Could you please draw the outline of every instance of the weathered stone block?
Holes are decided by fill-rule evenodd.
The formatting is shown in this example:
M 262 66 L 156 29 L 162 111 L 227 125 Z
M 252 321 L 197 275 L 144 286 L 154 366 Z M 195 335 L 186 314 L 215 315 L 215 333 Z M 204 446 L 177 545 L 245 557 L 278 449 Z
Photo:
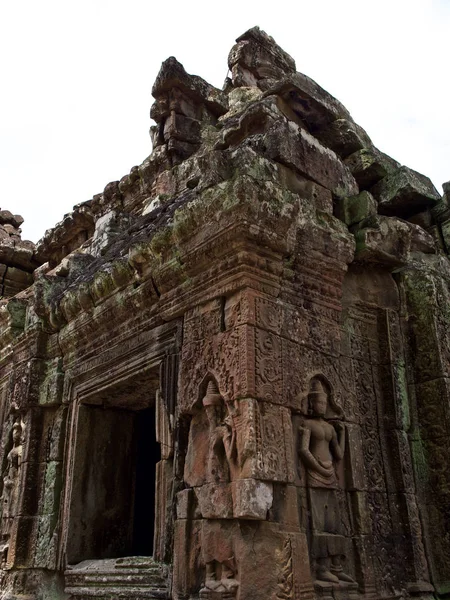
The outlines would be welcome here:
M 164 137 L 166 141 L 172 138 L 178 139 L 178 140 L 195 144 L 200 143 L 200 122 L 185 116 L 173 113 L 165 120 L 164 129 Z
M 376 215 L 378 206 L 376 201 L 370 193 L 365 190 L 356 196 L 352 196 L 345 198 L 341 198 L 336 204 L 336 216 L 350 227 L 373 215 Z
M 197 274 L 200 264 L 196 259 L 200 259 L 199 253 L 191 254 L 201 245 L 214 245 L 214 254 L 217 259 L 221 251 L 229 248 L 231 244 L 238 245 L 245 240 L 253 240 L 279 252 L 292 251 L 296 241 L 297 223 L 296 217 L 300 210 L 310 211 L 308 207 L 301 204 L 297 195 L 283 189 L 277 184 L 266 181 L 258 181 L 246 175 L 237 174 L 233 179 L 203 191 L 199 196 L 193 193 L 189 199 L 180 209 L 175 211 L 172 231 L 175 244 L 184 250 L 177 256 L 182 259 L 184 268 L 176 281 L 181 282 L 186 281 L 186 276 L 180 280 L 184 272 L 189 271 L 191 266 Z M 159 288 L 163 291 L 175 289 L 174 281 L 168 278 L 168 273 L 161 268 L 156 280 Z M 228 236 L 226 245 L 216 244 L 224 235 Z M 274 216 L 278 215 L 276 229 L 271 226 Z M 209 263 L 205 260 L 208 254 L 202 253 L 205 267 Z M 199 226 L 206 222 L 210 223 L 207 229 Z M 173 257 L 174 248 L 172 244 L 168 249 Z
M 44 569 L 56 569 L 57 558 L 58 538 L 57 532 L 55 531 L 58 517 L 58 513 L 57 512 L 53 514 L 47 514 L 38 518 L 37 533 L 37 542 L 34 551 L 34 567 Z
M 19 215 L 14 215 L 8 210 L 0 210 L 0 224 L 4 225 L 5 224 L 9 224 L 16 228 L 19 228 L 20 226 L 24 221 L 23 217 Z
M 428 231 L 429 231 L 433 224 L 433 219 L 432 210 L 428 209 L 420 213 L 415 214 L 408 218 L 408 221 L 419 226 Z
M 18 516 L 14 521 L 12 527 L 6 565 L 6 569 L 17 568 L 33 568 L 34 564 L 34 554 L 32 550 L 36 543 L 39 524 L 39 517 Z
M 449 220 L 450 216 L 449 194 L 445 192 L 441 199 L 437 201 L 431 209 L 429 209 L 436 222 L 439 223 Z
M 48 435 L 47 457 L 49 461 L 63 461 L 63 456 L 65 441 L 67 417 L 67 413 L 68 411 L 67 406 L 62 406 L 55 410 L 52 419 L 48 419 L 49 422 L 47 427 Z
M 242 598 L 256 599 L 260 597 L 262 589 L 270 590 L 274 597 L 285 598 L 299 596 L 304 594 L 308 597 L 312 597 L 312 585 L 309 561 L 304 559 L 307 554 L 307 542 L 305 533 L 283 532 L 277 524 L 264 522 L 250 523 L 242 531 L 242 540 L 236 548 L 240 566 L 246 572 L 247 576 L 241 579 L 239 591 Z M 253 539 L 253 553 L 247 542 L 245 540 Z
M 301 174 L 318 183 L 331 191 L 338 197 L 354 195 L 358 193 L 358 187 L 356 182 L 349 170 L 340 160 L 335 153 L 324 146 L 315 138 L 305 130 L 298 127 L 295 123 L 278 123 L 267 132 L 260 144 L 262 152 L 268 157 L 296 170 Z
M 442 239 L 443 238 L 446 250 L 449 254 L 450 250 L 450 219 L 445 221 L 441 224 Z
M 278 390 L 283 390 L 282 340 L 280 336 L 256 327 L 254 331 L 255 337 L 255 380 L 256 396 L 261 399 L 270 402 L 276 400 Z
M 14 285 L 22 289 L 25 289 L 30 286 L 33 282 L 33 278 L 32 274 L 19 268 L 9 266 L 7 270 L 4 280 L 4 284 L 13 286 Z
M 208 372 L 215 372 L 218 379 L 219 387 L 227 401 L 254 395 L 254 377 L 247 373 L 242 367 L 249 359 L 249 353 L 254 343 L 253 333 L 248 326 L 243 325 L 199 341 L 193 342 L 183 345 L 180 378 L 180 388 L 183 393 L 183 400 L 179 403 L 180 411 L 193 406 L 198 399 L 198 389 L 203 379 Z M 224 350 L 223 354 L 219 349 Z
M 368 535 L 371 533 L 372 527 L 371 517 L 367 500 L 367 493 L 364 491 L 355 491 L 357 490 L 349 492 L 349 497 L 351 510 L 354 521 L 354 532 L 358 535 Z
M 57 513 L 59 507 L 59 503 L 62 484 L 62 462 L 58 461 L 50 461 L 46 463 L 45 470 L 43 495 L 41 505 L 41 514 L 46 515 Z
M 221 333 L 223 325 L 222 322 L 222 308 L 223 302 L 219 299 L 215 299 L 197 306 L 187 311 L 185 316 L 184 335 L 185 344 L 195 341 L 205 339 Z
M 268 510 L 272 507 L 273 499 L 273 484 L 252 479 L 241 479 L 232 483 L 233 507 L 233 517 L 241 519 L 266 520 Z
M 228 57 L 228 65 L 232 73 L 234 87 L 238 86 L 255 85 L 259 80 L 272 79 L 281 77 L 285 74 L 295 72 L 295 61 L 283 50 L 278 45 L 275 41 L 258 27 L 254 27 L 243 34 L 236 41 L 236 45 L 232 48 Z
M 367 483 L 365 473 L 365 468 L 362 451 L 363 445 L 363 440 L 360 426 L 358 425 L 348 423 L 346 424 L 347 438 L 348 458 L 349 464 L 347 485 L 349 490 L 356 490 L 361 491 L 366 489 Z
M 174 183 L 173 189 L 161 187 L 162 193 L 181 193 L 187 189 L 194 189 L 199 192 L 206 188 L 220 183 L 228 178 L 230 174 L 230 165 L 225 159 L 222 152 L 214 150 L 208 150 L 208 152 L 203 154 L 199 153 L 188 159 L 181 164 L 175 167 L 171 172 Z M 161 186 L 163 175 L 168 176 L 164 172 L 160 177 L 159 187 Z
M 176 498 L 176 509 L 177 519 L 186 519 L 192 517 L 192 508 L 194 501 L 194 491 L 192 488 L 188 488 L 177 493 Z
M 397 218 L 377 215 L 368 218 L 360 223 L 355 233 L 356 245 L 356 251 L 355 258 L 360 261 L 376 262 L 392 266 L 404 264 L 407 260 L 410 252 L 416 252 L 435 253 L 436 249 L 433 238 L 420 227 Z
M 447 282 L 439 276 L 437 277 L 430 272 L 409 270 L 403 275 L 403 283 L 407 292 L 408 312 L 413 318 L 410 324 L 410 331 L 413 336 L 412 355 L 410 359 L 412 363 L 414 382 L 423 383 L 437 379 L 442 383 L 450 374 L 450 339 L 448 333 L 448 321 L 447 308 L 449 301 L 449 292 Z M 435 261 L 441 261 L 437 256 Z
M 302 499 L 302 491 L 295 485 L 287 485 L 283 483 L 273 483 L 273 503 L 269 515 L 270 520 L 282 524 L 282 527 L 292 531 L 297 530 L 303 526 L 300 520 L 300 513 L 303 512 Z
M 322 129 L 330 123 L 338 119 L 342 119 L 351 120 L 351 116 L 345 107 L 335 98 L 318 85 L 314 80 L 301 73 L 297 72 L 289 75 L 279 81 L 273 83 L 268 88 L 267 94 L 277 94 L 281 96 L 299 118 L 301 118 L 311 132 L 315 132 Z
M 178 165 L 184 160 L 188 158 L 193 154 L 199 149 L 200 145 L 199 143 L 192 143 L 177 139 L 172 137 L 167 142 L 167 150 L 172 160 L 173 164 Z
M 14 254 L 14 250 L 15 242 L 9 236 L 0 239 L 0 262 L 8 265 L 11 264 Z
M 363 148 L 355 152 L 346 158 L 344 162 L 349 169 L 359 185 L 360 189 L 367 189 L 394 171 L 400 166 L 398 162 L 378 150 L 374 146 L 367 148 Z
M 168 530 L 172 531 L 173 521 L 173 485 L 174 477 L 172 460 L 160 460 L 156 465 L 155 490 L 155 517 L 154 524 L 155 530 L 153 540 L 153 558 L 156 560 L 166 562 L 171 552 L 168 542 Z M 194 512 L 192 516 L 197 516 Z
M 386 454 L 389 458 L 389 462 L 391 466 L 387 473 L 387 490 L 391 492 L 415 493 L 415 485 L 411 452 L 407 433 L 398 429 L 386 432 L 386 444 L 387 450 Z
M 230 483 L 209 483 L 195 488 L 195 492 L 198 503 L 200 513 L 204 519 L 233 519 L 233 509 L 232 488 Z
M 191 75 L 186 72 L 183 66 L 173 57 L 171 57 L 163 62 L 152 89 L 152 95 L 156 98 L 162 97 L 166 93 L 174 88 L 178 88 L 180 90 L 190 98 L 197 102 L 204 103 L 207 109 L 218 116 L 227 112 L 227 101 L 226 97 L 221 91 L 209 84 L 200 77 Z
M 183 548 L 184 551 L 174 553 L 173 576 L 173 592 L 176 597 L 180 598 L 188 596 L 193 593 L 197 593 L 202 584 L 203 572 L 201 554 L 201 535 L 203 520 L 196 520 L 192 521 L 184 520 L 176 520 L 174 526 L 174 544 L 175 548 Z
M 416 384 L 415 389 L 416 400 L 418 415 L 418 425 L 422 439 L 431 439 L 436 441 L 438 446 L 440 440 L 446 436 L 450 426 L 450 379 L 446 376 L 441 378 Z M 442 452 L 442 458 L 447 455 L 447 451 Z
M 345 158 L 356 151 L 371 147 L 372 143 L 366 132 L 358 125 L 354 121 L 347 119 L 337 119 L 316 133 L 316 137 L 320 140 L 323 145 L 327 146 L 343 158 Z
M 254 103 L 250 103 L 243 111 L 230 118 L 224 120 L 220 138 L 216 143 L 216 148 L 221 149 L 236 146 L 244 141 L 248 137 L 264 133 L 275 121 L 283 116 L 278 107 L 276 97 L 268 97 Z
M 429 178 L 404 166 L 393 172 L 373 186 L 370 191 L 377 200 L 379 204 L 379 212 L 388 215 L 393 215 L 405 218 L 417 213 L 421 212 L 427 208 L 435 205 L 440 200 L 440 195 L 434 187 Z
M 38 403 L 42 405 L 51 406 L 61 404 L 64 382 L 64 373 L 62 370 L 62 366 L 60 358 L 47 361 L 41 363 L 41 382 L 39 388 L 39 394 Z
M 265 158 L 248 146 L 240 146 L 232 152 L 231 157 L 235 168 L 253 178 L 262 181 L 277 181 L 279 185 L 298 195 L 304 200 L 308 200 L 319 210 L 331 215 L 333 212 L 333 196 L 331 191 L 320 185 L 302 176 L 298 172 L 279 163 Z
M 229 108 L 228 112 L 218 119 L 222 121 L 229 118 L 245 109 L 249 102 L 254 102 L 262 97 L 262 91 L 254 86 L 245 86 L 241 87 L 232 88 L 228 94 Z

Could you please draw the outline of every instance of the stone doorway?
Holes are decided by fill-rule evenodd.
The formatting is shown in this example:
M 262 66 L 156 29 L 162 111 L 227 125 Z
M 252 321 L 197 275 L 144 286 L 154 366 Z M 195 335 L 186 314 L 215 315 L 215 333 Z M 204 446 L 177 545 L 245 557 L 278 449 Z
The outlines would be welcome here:
M 161 456 L 160 445 L 156 440 L 156 423 L 154 406 L 136 413 L 135 420 L 136 452 L 136 460 L 134 506 L 132 549 L 132 556 L 153 556 L 154 552 L 156 473 L 156 468 Z
M 155 504 L 155 485 L 157 466 L 161 459 L 160 445 L 157 441 L 156 424 L 157 381 L 147 380 L 110 391 L 107 399 L 98 397 L 88 403 L 79 404 L 76 408 L 74 435 L 75 439 L 70 494 L 70 504 L 66 548 L 66 564 L 74 564 L 89 560 L 111 559 L 132 556 L 153 556 L 157 508 Z

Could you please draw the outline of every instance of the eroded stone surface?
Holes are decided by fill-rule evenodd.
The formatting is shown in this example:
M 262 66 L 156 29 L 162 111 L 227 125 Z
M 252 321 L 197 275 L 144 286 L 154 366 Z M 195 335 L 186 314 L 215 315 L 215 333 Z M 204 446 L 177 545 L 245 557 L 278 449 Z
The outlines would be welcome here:
M 369 189 L 378 182 L 392 173 L 400 166 L 396 161 L 379 151 L 373 147 L 359 149 L 348 156 L 344 161 L 346 165 L 350 170 L 359 185 L 360 189 L 365 190 Z
M 380 211 L 384 214 L 395 215 L 403 217 L 408 217 L 420 212 L 428 207 L 432 207 L 439 201 L 439 194 L 432 184 L 429 178 L 414 171 L 406 167 L 401 167 L 384 178 L 371 188 L 372 194 L 376 197 L 379 202 Z
M 188 72 L 173 56 L 164 62 L 153 88 L 152 154 L 120 179 L 76 207 L 35 246 L 20 239 L 21 217 L 0 210 L 0 342 L 1 584 L 3 597 L 36 600 L 72 598 L 172 598 L 176 600 L 292 600 L 320 598 L 332 600 L 445 596 L 449 592 L 450 386 L 450 262 L 450 183 L 441 198 L 427 178 L 398 164 L 378 150 L 342 104 L 296 68 L 294 60 L 257 27 L 239 37 L 229 56 L 230 77 L 221 91 Z

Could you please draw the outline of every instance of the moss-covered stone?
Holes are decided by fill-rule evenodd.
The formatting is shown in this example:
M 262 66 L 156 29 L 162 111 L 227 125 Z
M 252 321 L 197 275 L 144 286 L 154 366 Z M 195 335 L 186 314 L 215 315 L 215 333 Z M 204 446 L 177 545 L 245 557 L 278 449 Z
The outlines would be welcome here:
M 370 146 L 358 150 L 346 158 L 344 162 L 349 169 L 359 185 L 360 189 L 365 190 L 369 189 L 376 183 L 394 171 L 400 166 L 398 162 L 378 150 L 374 146 Z
M 388 215 L 394 215 L 405 218 L 415 214 L 435 205 L 439 201 L 440 196 L 434 187 L 429 178 L 406 167 L 402 166 L 384 178 L 371 188 L 371 192 L 378 202 L 379 206 L 379 212 Z
M 336 216 L 345 223 L 349 227 L 356 224 L 373 215 L 377 215 L 377 203 L 371 194 L 366 191 L 364 191 L 357 195 L 339 199 L 336 203 Z

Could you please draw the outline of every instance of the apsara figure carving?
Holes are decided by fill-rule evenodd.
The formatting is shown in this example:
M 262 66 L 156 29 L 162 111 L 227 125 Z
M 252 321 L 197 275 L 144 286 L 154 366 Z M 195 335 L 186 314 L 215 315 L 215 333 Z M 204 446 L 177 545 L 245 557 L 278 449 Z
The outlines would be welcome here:
M 343 517 L 339 503 L 338 491 L 339 487 L 336 471 L 336 464 L 343 459 L 345 451 L 345 428 L 342 422 L 330 423 L 325 418 L 329 404 L 330 391 L 325 381 L 320 377 L 313 377 L 310 382 L 308 396 L 308 407 L 310 415 L 299 428 L 300 440 L 299 455 L 307 471 L 307 479 L 311 534 L 310 551 L 316 565 L 316 579 L 330 583 L 349 582 L 353 583 L 353 579 L 345 573 L 342 564 L 345 559 L 345 533 L 342 525 Z

